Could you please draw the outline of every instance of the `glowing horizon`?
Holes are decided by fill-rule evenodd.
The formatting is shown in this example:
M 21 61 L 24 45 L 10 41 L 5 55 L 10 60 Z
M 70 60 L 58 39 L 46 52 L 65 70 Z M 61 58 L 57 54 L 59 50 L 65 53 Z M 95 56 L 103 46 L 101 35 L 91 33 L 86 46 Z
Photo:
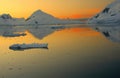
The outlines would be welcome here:
M 30 16 L 33 12 L 39 9 L 54 16 L 58 18 L 87 18 L 92 16 L 99 12 L 107 5 L 113 1 L 115 0 L 106 0 L 102 1 L 102 0 L 101 1 L 93 0 L 58 0 L 54 1 L 48 0 L 33 0 L 35 1 L 31 0 L 27 1 L 27 0 L 22 1 L 20 0 L 14 0 L 14 2 L 9 0 L 5 0 L 0 2 L 0 14 L 6 13 L 12 15 L 14 17 L 16 17 L 20 18 L 22 17 L 26 18 Z

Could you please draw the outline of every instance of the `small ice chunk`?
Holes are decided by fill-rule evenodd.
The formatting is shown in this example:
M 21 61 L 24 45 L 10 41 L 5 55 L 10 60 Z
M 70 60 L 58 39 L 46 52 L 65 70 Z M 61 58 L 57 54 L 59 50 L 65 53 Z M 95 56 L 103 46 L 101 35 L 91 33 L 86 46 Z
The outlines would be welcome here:
M 9 47 L 9 49 L 16 50 L 22 50 L 35 48 L 43 48 L 48 49 L 48 44 L 46 43 L 40 44 L 36 43 L 28 44 L 22 43 L 24 44 L 14 44 Z

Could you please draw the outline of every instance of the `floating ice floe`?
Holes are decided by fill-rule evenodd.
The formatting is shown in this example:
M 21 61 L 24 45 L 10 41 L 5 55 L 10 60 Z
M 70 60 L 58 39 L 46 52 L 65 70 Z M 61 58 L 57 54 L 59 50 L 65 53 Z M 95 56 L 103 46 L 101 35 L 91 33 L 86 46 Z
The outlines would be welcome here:
M 48 49 L 48 44 L 46 43 L 40 44 L 36 43 L 28 44 L 22 43 L 24 44 L 14 44 L 9 47 L 9 49 L 16 50 L 23 50 L 27 49 L 40 48 Z
M 27 34 L 25 33 L 16 33 L 4 32 L 2 36 L 7 37 L 14 37 L 25 36 Z

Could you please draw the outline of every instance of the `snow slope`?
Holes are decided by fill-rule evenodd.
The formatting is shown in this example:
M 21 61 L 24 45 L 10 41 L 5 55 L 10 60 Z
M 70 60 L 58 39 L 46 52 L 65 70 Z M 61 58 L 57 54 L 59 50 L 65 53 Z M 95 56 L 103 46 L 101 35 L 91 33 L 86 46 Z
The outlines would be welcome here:
M 120 0 L 116 0 L 110 4 L 101 12 L 94 16 L 88 20 L 88 24 L 111 24 L 109 25 L 113 24 L 112 25 L 116 24 L 120 24 Z

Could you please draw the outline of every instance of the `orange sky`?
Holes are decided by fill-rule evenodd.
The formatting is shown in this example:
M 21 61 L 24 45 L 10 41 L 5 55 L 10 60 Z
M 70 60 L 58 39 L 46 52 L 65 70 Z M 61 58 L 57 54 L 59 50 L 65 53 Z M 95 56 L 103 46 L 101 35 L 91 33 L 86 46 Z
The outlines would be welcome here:
M 15 1 L 7 0 L 3 0 L 1 1 L 0 2 L 0 14 L 7 13 L 11 14 L 14 17 L 23 17 L 27 18 L 29 16 L 35 11 L 39 9 L 48 13 L 55 16 L 55 17 L 62 18 L 85 18 L 90 17 L 97 13 L 101 11 L 105 6 L 115 0 L 13 0 Z

